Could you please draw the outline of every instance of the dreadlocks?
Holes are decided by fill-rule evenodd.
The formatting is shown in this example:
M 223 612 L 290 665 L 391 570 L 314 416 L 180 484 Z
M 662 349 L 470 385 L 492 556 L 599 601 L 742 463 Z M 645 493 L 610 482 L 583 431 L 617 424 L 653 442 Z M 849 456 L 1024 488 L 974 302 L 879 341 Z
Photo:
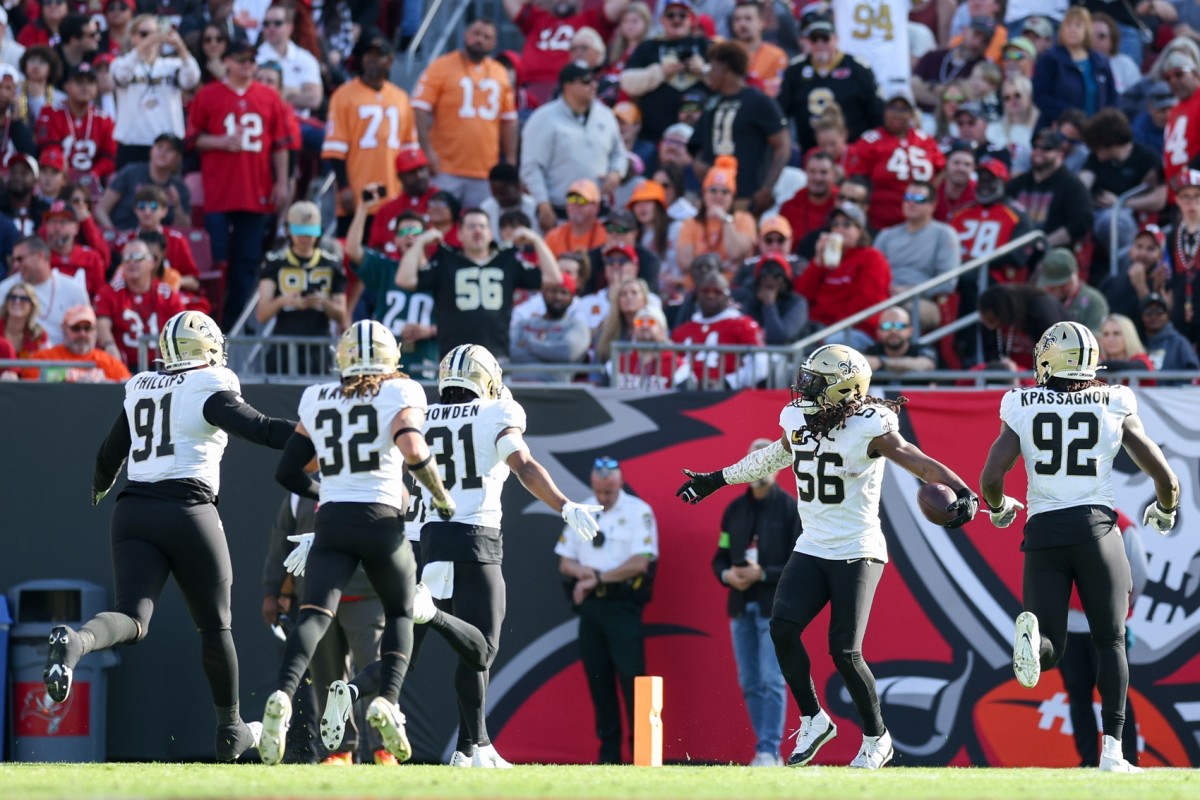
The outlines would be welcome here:
M 1108 388 L 1110 385 L 1105 382 L 1097 379 L 1079 380 L 1074 380 L 1056 377 L 1050 377 L 1046 384 L 1046 388 L 1056 392 L 1069 393 L 1081 391 L 1089 388 L 1100 387 Z
M 804 429 L 802 444 L 824 437 L 833 430 L 844 428 L 848 419 L 869 406 L 883 406 L 895 413 L 909 400 L 902 395 L 894 399 L 885 399 L 867 395 L 849 399 L 836 405 L 826 406 L 814 413 L 807 416 L 807 423 Z
M 344 397 L 348 399 L 360 398 L 367 399 L 374 397 L 378 394 L 383 383 L 391 380 L 410 377 L 405 373 L 398 370 L 390 375 L 358 375 L 343 379 L 342 392 Z

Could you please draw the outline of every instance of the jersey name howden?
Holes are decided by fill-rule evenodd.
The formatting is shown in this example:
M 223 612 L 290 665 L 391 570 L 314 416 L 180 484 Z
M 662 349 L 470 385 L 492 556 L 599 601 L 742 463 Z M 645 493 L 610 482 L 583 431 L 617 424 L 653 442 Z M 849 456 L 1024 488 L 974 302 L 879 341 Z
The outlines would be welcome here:
M 456 405 L 434 406 L 430 407 L 428 415 L 428 420 L 445 420 L 479 416 L 481 406 L 474 404 L 468 404 L 464 405 Z
M 1046 405 L 1099 405 L 1108 406 L 1111 398 L 1109 391 L 1098 389 L 1073 392 L 1030 391 L 1021 394 L 1021 403 L 1022 407 L 1041 404 Z

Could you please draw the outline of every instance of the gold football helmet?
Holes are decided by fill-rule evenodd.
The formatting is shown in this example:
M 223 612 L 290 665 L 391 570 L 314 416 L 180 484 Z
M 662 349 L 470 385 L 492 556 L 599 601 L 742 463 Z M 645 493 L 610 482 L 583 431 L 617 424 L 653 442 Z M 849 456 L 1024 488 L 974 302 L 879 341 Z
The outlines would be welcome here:
M 395 338 L 388 328 L 375 320 L 364 320 L 355 323 L 348 328 L 339 339 L 337 350 L 337 363 L 340 375 L 344 377 L 363 375 L 389 375 L 397 372 L 400 359 L 400 350 Z
M 1099 345 L 1092 331 L 1081 323 L 1069 321 L 1054 324 L 1044 333 L 1034 350 L 1034 365 L 1037 386 L 1045 386 L 1052 377 L 1070 380 L 1090 380 L 1095 378 L 1099 359 Z
M 185 310 L 171 317 L 164 325 L 159 336 L 160 361 L 164 372 L 174 372 L 201 367 L 226 366 L 227 354 L 225 348 L 225 337 L 216 322 L 204 313 L 193 310 Z
M 869 387 L 872 371 L 867 361 L 859 352 L 845 345 L 835 344 L 820 347 L 811 354 L 800 367 L 795 384 L 792 388 L 792 402 L 809 414 L 853 399 L 865 397 Z
M 481 399 L 500 399 L 503 388 L 501 367 L 493 355 L 483 346 L 471 344 L 465 344 L 453 348 L 440 362 L 438 386 L 440 392 L 451 386 L 463 387 L 477 395 Z

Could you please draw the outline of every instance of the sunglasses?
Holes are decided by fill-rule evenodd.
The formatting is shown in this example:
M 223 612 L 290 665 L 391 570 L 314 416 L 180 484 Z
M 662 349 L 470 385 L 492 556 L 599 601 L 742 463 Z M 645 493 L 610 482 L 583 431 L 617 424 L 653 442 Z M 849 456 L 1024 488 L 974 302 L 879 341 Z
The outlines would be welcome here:
M 946 102 L 961 103 L 966 101 L 966 97 L 961 95 L 952 95 L 948 96 L 942 96 L 942 102 Z
M 396 233 L 399 236 L 414 236 L 423 233 L 424 229 L 422 225 L 414 225 L 412 226 L 406 226 L 397 228 Z
M 614 224 L 605 225 L 606 232 L 617 234 L 624 234 L 633 231 L 634 229 L 626 226 Z
M 205 36 L 202 40 L 204 44 L 215 43 L 223 43 L 227 41 L 226 37 L 220 36 Z
M 592 201 L 581 195 L 568 195 L 567 200 L 567 205 L 587 205 L 592 203 Z
M 627 257 L 621 256 L 613 256 L 604 258 L 604 264 L 607 266 L 615 266 L 622 267 L 628 264 L 634 263 Z
M 133 253 L 123 256 L 122 261 L 125 262 L 139 262 L 147 259 L 150 256 L 146 253 L 138 252 L 140 253 Z
M 850 228 L 856 225 L 848 219 L 842 218 L 830 222 L 830 227 L 834 229 L 841 228 Z
M 1141 316 L 1165 316 L 1168 312 L 1162 306 L 1151 306 L 1141 311 Z
M 281 27 L 288 23 L 283 19 L 264 19 L 263 23 L 264 27 Z
M 633 321 L 634 328 L 648 328 L 657 326 L 657 320 L 651 317 L 646 317 L 638 316 Z
M 609 457 L 599 457 L 594 460 L 593 465 L 593 470 L 614 470 L 619 468 L 619 463 L 616 459 Z
M 673 21 L 684 21 L 690 19 L 690 14 L 685 11 L 668 11 L 662 15 L 662 19 Z
M 727 188 L 717 187 L 710 187 L 704 190 L 707 193 L 711 194 L 724 195 L 728 195 L 732 194 L 731 190 Z
M 87 323 L 82 323 L 68 327 L 70 331 L 75 333 L 92 332 L 94 329 L 94 325 Z
M 879 325 L 879 330 L 887 332 L 885 331 L 903 330 L 909 327 L 908 323 L 897 321 L 891 321 L 887 322 L 881 322 Z
M 831 41 L 831 34 L 824 32 L 815 32 L 807 37 L 810 42 L 821 43 L 827 43 Z
M 1008 61 L 1018 61 L 1028 59 L 1028 54 L 1023 51 L 1017 50 L 1012 50 L 1004 53 L 1003 56 L 1003 60 Z
M 152 211 L 156 210 L 160 207 L 158 201 L 138 201 L 136 204 L 136 209 L 140 211 Z
M 916 193 L 905 193 L 902 199 L 906 202 L 922 204 L 927 203 L 930 199 L 928 194 Z
M 1012 100 L 1016 100 L 1023 99 L 1023 95 L 1014 93 L 1015 94 L 1005 94 L 1002 99 L 1006 102 Z
M 28 296 L 22 295 L 8 295 L 5 301 L 12 303 L 32 303 L 32 299 Z
M 764 237 L 764 243 L 770 245 L 781 245 L 785 243 L 785 237 L 773 234 Z

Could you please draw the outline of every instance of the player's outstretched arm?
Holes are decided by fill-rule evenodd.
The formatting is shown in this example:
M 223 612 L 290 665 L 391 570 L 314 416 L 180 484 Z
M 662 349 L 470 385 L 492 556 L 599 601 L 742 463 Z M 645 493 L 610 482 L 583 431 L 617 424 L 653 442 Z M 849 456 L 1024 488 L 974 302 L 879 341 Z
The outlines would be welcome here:
M 297 423 L 283 451 L 275 476 L 278 483 L 291 492 L 319 502 L 319 483 L 313 479 L 306 469 L 316 455 L 315 447 L 302 423 Z
M 1150 526 L 1163 535 L 1170 531 L 1174 524 L 1180 496 L 1180 488 L 1178 480 L 1158 445 L 1147 437 L 1139 417 L 1132 413 L 1124 420 L 1122 443 L 1124 448 L 1136 464 L 1155 483 L 1156 501 L 1146 508 L 1143 518 L 1143 524 Z
M 393 441 L 403 455 L 408 472 L 430 492 L 430 505 L 442 520 L 451 520 L 456 510 L 456 505 L 443 484 L 440 473 L 429 449 L 421 430 L 425 417 L 424 409 L 409 406 L 401 410 L 392 421 L 391 429 Z
M 115 419 L 106 438 L 102 444 L 96 456 L 91 494 L 91 502 L 94 507 L 111 489 L 128 455 L 131 444 L 131 436 L 126 415 L 123 409 Z
M 980 478 L 981 492 L 984 501 L 988 507 L 993 524 L 1002 528 L 1007 527 L 1015 518 L 1016 512 L 1023 508 L 1022 504 L 1004 494 L 1004 481 L 1006 473 L 1011 470 L 1020 454 L 1020 439 L 1007 423 L 1001 422 L 1001 432 L 991 447 Z
M 562 516 L 563 520 L 582 539 L 590 542 L 597 534 L 599 527 L 594 515 L 602 510 L 602 506 L 576 503 L 569 500 L 561 491 L 548 472 L 531 454 L 518 429 L 510 427 L 502 431 L 496 441 L 498 453 L 528 491 Z
M 297 425 L 296 421 L 266 416 L 245 401 L 236 391 L 221 391 L 213 394 L 204 402 L 203 413 L 206 421 L 239 438 L 278 450 L 284 449 Z
M 676 492 L 676 496 L 681 498 L 685 503 L 696 504 L 720 488 L 729 484 L 740 484 L 749 483 L 775 473 L 791 464 L 791 455 L 790 446 L 781 438 L 770 445 L 751 452 L 734 464 L 714 472 L 698 473 L 685 468 L 682 472 L 689 478 Z
M 978 510 L 978 497 L 959 476 L 939 461 L 929 456 L 894 430 L 873 439 L 868 448 L 869 453 L 887 458 L 925 482 L 941 483 L 956 491 L 958 498 L 951 507 L 958 515 L 942 527 L 958 528 L 973 519 Z

